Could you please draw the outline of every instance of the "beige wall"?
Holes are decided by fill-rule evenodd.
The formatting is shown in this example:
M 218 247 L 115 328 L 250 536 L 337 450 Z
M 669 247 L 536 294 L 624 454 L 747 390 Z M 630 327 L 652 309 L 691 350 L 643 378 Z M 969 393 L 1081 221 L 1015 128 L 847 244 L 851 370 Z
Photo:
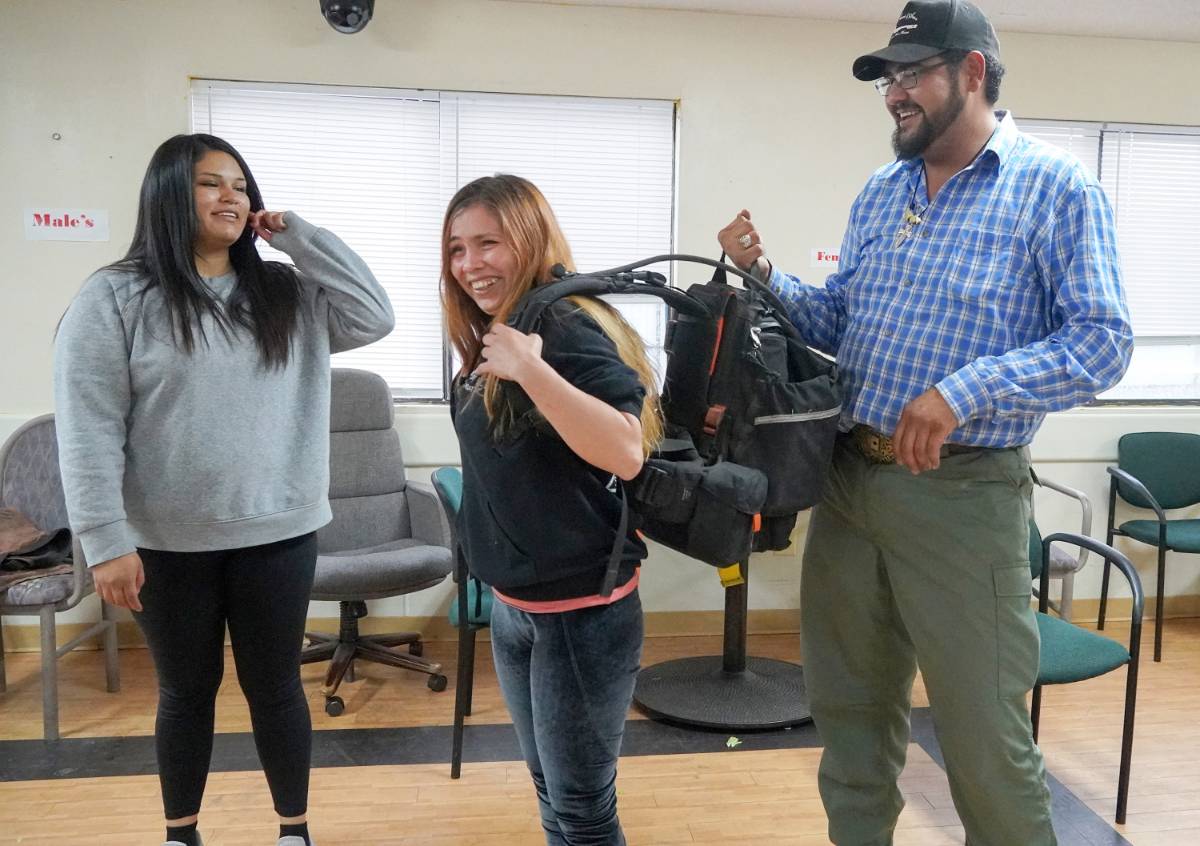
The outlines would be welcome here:
M 0 0 L 0 249 L 6 260 L 0 286 L 0 438 L 21 420 L 52 408 L 50 333 L 84 276 L 120 254 L 130 239 L 139 181 L 152 149 L 168 135 L 188 130 L 189 77 L 675 99 L 680 103 L 678 247 L 687 252 L 713 253 L 715 231 L 743 206 L 751 208 L 777 264 L 809 275 L 809 249 L 838 246 L 850 202 L 870 170 L 887 160 L 890 124 L 877 94 L 848 74 L 852 57 L 882 45 L 888 27 L 759 17 L 459 0 L 379 2 L 375 20 L 359 36 L 340 36 L 321 20 L 315 0 Z M 1008 71 L 1001 103 L 1020 116 L 1199 125 L 1200 105 L 1193 83 L 1200 45 L 1000 33 Z M 1082 480 L 1102 507 L 1105 462 L 1115 454 L 1115 432 L 1162 425 L 1200 431 L 1200 408 L 1168 416 L 1135 410 L 1098 420 L 1088 413 L 1055 416 L 1037 446 L 1042 459 L 1059 462 L 1066 476 Z M 720 590 L 708 569 L 656 556 L 647 572 L 646 604 L 655 610 L 720 608 Z M 32 205 L 107 208 L 111 215 L 112 241 L 96 244 L 24 241 L 21 210 Z M 757 564 L 751 600 L 755 607 L 796 608 L 798 564 L 793 556 L 769 556 Z M 416 411 L 409 458 L 423 467 L 455 459 L 441 412 Z M 1181 561 L 1171 583 L 1172 592 L 1200 594 L 1200 568 Z M 445 600 L 437 596 L 384 606 L 388 613 L 420 614 Z

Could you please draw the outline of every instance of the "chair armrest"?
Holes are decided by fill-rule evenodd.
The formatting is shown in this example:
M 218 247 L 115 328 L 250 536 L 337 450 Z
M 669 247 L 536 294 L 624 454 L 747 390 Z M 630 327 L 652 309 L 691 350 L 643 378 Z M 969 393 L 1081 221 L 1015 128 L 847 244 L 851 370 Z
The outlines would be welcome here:
M 1159 523 L 1165 525 L 1166 521 L 1165 512 L 1145 486 L 1137 479 L 1127 472 L 1116 467 L 1109 466 L 1106 471 L 1113 477 L 1111 483 L 1115 492 L 1119 493 L 1117 486 L 1118 482 L 1130 487 L 1137 493 L 1142 496 L 1157 515 Z M 1129 503 L 1137 507 L 1139 503 Z
M 1074 499 L 1080 504 L 1082 514 L 1080 534 L 1084 536 L 1090 536 L 1093 522 L 1093 511 L 1090 499 L 1083 491 L 1072 488 L 1044 477 L 1039 476 L 1035 479 L 1039 485 Z M 1090 550 L 1081 546 L 1075 570 L 1079 571 L 1084 567 Z
M 453 549 L 450 528 L 436 493 L 430 484 L 408 481 L 405 489 L 410 515 L 412 537 L 428 544 Z
M 78 604 L 89 594 L 94 591 L 88 575 L 88 566 L 81 545 L 73 533 L 72 538 L 72 575 L 73 581 L 71 594 L 57 605 L 59 610 L 66 610 L 72 608 Z
M 1144 593 L 1137 571 L 1126 556 L 1112 547 L 1095 539 L 1072 533 L 1056 533 L 1043 538 L 1043 554 L 1048 558 L 1051 544 L 1058 542 L 1087 548 L 1115 566 L 1124 576 L 1130 587 L 1133 600 L 1132 622 L 1135 627 L 1140 629 L 1144 610 Z M 1042 588 L 1039 600 L 1039 611 L 1046 612 L 1047 596 L 1048 568 L 1043 568 Z

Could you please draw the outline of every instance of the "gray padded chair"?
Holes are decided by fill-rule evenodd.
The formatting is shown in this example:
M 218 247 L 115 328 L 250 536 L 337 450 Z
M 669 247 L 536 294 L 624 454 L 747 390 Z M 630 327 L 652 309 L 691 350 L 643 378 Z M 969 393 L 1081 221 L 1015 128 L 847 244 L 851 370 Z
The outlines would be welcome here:
M 1088 546 L 1079 546 L 1077 552 L 1073 554 L 1059 545 L 1053 545 L 1051 549 L 1051 557 L 1048 578 L 1061 580 L 1061 590 L 1059 602 L 1050 601 L 1049 606 L 1058 612 L 1061 618 L 1068 621 L 1072 620 L 1074 575 L 1086 565 L 1089 553 Z M 1090 500 L 1084 492 L 1035 474 L 1034 481 L 1040 487 L 1074 499 L 1079 506 L 1081 519 L 1077 533 L 1085 537 L 1090 537 L 1092 525 L 1092 506 Z M 1031 517 L 1031 527 L 1035 525 Z M 1038 595 L 1036 587 L 1033 594 Z M 1040 541 L 1040 534 L 1035 537 Z
M 360 634 L 358 620 L 367 614 L 366 600 L 403 595 L 438 585 L 452 572 L 450 529 L 432 486 L 407 481 L 398 433 L 393 428 L 393 398 L 385 381 L 378 374 L 352 369 L 332 370 L 330 430 L 330 500 L 334 520 L 318 531 L 318 557 L 312 599 L 340 602 L 340 629 L 339 634 L 305 633 L 310 645 L 302 651 L 302 663 L 331 660 L 323 691 L 328 715 L 341 715 L 345 702 L 336 694 L 343 679 L 353 681 L 353 661 L 366 660 L 426 673 L 430 690 L 443 691 L 448 683 L 439 664 L 423 659 L 420 633 L 410 632 L 379 635 Z
M 101 619 L 61 647 L 57 645 L 56 614 L 73 608 L 94 591 L 80 545 L 75 541 L 71 572 L 46 576 L 14 585 L 0 595 L 0 616 L 37 616 L 40 620 L 44 740 L 59 740 L 57 659 L 88 639 L 102 635 L 105 654 L 107 690 L 114 693 L 120 689 L 117 633 L 111 606 L 100 602 Z M 27 422 L 12 434 L 0 448 L 0 507 L 16 509 L 44 530 L 54 530 L 69 525 L 59 467 L 54 415 L 45 414 Z M 0 693 L 6 690 L 2 629 L 0 625 Z

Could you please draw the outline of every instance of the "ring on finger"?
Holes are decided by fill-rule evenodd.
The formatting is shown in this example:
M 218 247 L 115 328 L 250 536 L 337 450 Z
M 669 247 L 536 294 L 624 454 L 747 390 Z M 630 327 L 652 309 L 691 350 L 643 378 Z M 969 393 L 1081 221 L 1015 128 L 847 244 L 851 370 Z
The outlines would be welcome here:
M 745 248 L 749 248 L 752 244 L 752 239 L 751 234 L 747 233 L 738 237 L 737 241 L 741 247 Z

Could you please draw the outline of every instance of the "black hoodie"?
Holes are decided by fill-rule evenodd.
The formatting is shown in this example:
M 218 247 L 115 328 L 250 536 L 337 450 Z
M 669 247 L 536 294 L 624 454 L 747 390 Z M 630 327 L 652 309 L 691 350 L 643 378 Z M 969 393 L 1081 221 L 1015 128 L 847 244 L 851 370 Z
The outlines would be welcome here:
M 527 395 L 515 383 L 506 382 L 504 388 L 511 391 L 519 417 L 509 432 L 497 440 L 493 435 L 482 398 L 483 380 L 456 381 L 452 411 L 462 457 L 463 497 L 457 529 L 472 574 L 515 598 L 530 601 L 567 599 L 598 594 L 619 524 L 621 508 L 614 475 L 590 465 L 574 453 L 534 409 Z M 619 410 L 639 417 L 645 393 L 636 373 L 621 361 L 614 344 L 594 321 L 567 299 L 550 306 L 542 318 L 543 359 L 570 384 Z M 647 549 L 636 533 L 632 513 L 617 586 L 628 580 Z

